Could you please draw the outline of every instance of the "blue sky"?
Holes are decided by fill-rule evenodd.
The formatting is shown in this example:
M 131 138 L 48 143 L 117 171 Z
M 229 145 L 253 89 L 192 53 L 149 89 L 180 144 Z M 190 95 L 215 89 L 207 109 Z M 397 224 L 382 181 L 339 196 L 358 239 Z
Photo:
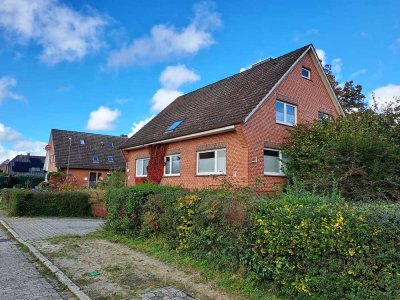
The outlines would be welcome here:
M 131 134 L 180 94 L 185 93 L 233 74 L 261 59 L 280 55 L 309 43 L 313 43 L 322 60 L 333 65 L 333 69 L 340 82 L 352 80 L 363 85 L 365 94 L 375 91 L 382 103 L 400 95 L 400 1 L 253 1 L 143 1 L 123 0 L 117 1 L 99 0 L 85 1 L 39 0 L 32 4 L 30 0 L 0 0 L 0 162 L 19 153 L 29 152 L 41 155 L 52 128 L 118 135 Z

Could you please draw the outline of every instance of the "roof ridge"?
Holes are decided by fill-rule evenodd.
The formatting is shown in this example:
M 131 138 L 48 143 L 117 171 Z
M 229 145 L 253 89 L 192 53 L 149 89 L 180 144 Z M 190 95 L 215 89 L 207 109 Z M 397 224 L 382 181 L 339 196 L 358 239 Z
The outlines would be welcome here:
M 105 134 L 93 133 L 78 131 L 70 130 L 58 129 L 55 128 L 51 129 L 51 132 L 56 131 L 67 132 L 83 134 L 92 135 L 103 136 L 107 137 L 111 137 L 127 139 L 129 137 L 125 137 L 116 135 L 109 135 Z

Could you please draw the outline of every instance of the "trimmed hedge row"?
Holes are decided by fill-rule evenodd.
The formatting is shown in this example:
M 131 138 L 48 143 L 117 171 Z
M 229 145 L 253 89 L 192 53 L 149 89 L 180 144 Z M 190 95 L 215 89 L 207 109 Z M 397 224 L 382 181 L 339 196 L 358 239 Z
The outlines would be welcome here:
M 76 217 L 90 216 L 90 209 L 89 198 L 87 194 L 83 192 L 40 192 L 21 190 L 17 189 L 10 191 L 8 207 L 10 215 L 17 216 L 53 216 Z
M 16 175 L 14 176 L 0 176 L 0 189 L 5 188 L 13 188 L 14 186 L 24 188 L 33 188 L 35 187 L 45 179 L 44 175 Z
M 108 190 L 106 194 L 106 201 L 109 213 L 106 228 L 114 232 L 131 236 L 147 236 L 157 234 L 163 235 L 170 245 L 178 251 L 190 253 L 198 259 L 207 259 L 211 265 L 222 269 L 245 270 L 248 277 L 277 290 L 290 299 L 397 299 L 400 295 L 400 204 L 378 204 L 358 205 L 347 203 L 336 195 L 329 197 L 318 196 L 300 189 L 291 189 L 278 200 L 267 198 L 258 199 L 250 192 L 241 190 L 229 192 L 223 190 L 188 192 L 181 189 L 147 185 L 134 187 Z

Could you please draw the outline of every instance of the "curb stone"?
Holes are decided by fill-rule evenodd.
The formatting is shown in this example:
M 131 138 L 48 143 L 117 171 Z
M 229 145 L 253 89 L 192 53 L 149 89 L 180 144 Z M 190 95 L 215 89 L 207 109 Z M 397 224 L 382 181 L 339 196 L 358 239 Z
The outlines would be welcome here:
M 62 284 L 66 285 L 71 292 L 80 300 L 91 300 L 91 298 L 84 293 L 73 281 L 69 278 L 56 266 L 48 259 L 37 249 L 33 245 L 28 242 L 24 241 L 4 220 L 0 218 L 0 222 L 6 229 L 18 242 L 27 247 L 32 254 L 52 272 L 58 279 Z

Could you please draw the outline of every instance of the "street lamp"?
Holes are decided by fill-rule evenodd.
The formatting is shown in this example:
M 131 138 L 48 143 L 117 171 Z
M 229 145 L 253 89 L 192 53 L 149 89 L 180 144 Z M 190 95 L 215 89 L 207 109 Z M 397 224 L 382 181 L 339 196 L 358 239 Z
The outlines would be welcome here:
M 67 168 L 67 172 L 66 177 L 67 175 L 66 179 L 68 179 L 69 171 L 70 155 L 71 145 L 72 139 L 73 138 L 69 137 L 69 146 L 68 157 Z

